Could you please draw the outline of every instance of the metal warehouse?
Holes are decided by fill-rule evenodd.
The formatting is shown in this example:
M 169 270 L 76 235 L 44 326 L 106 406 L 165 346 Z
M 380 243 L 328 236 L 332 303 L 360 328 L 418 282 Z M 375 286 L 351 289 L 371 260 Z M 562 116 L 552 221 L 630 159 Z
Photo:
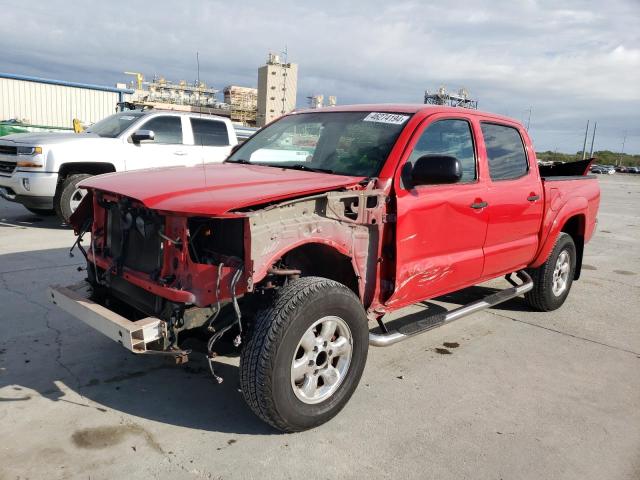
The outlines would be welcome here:
M 118 102 L 128 100 L 133 90 L 97 85 L 70 82 L 19 75 L 0 73 L 0 120 L 15 119 L 26 124 L 55 128 L 73 128 L 73 119 L 76 118 L 86 124 L 93 123 L 115 112 Z

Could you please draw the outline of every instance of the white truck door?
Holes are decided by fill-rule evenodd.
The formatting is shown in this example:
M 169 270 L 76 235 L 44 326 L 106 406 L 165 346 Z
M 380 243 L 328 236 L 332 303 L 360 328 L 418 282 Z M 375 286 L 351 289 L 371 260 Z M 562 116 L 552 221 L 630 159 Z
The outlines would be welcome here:
M 210 119 L 203 117 L 192 117 L 190 118 L 194 141 L 194 145 L 200 147 L 200 155 L 202 163 L 220 163 L 229 155 L 232 147 L 232 141 L 226 121 L 215 119 Z
M 127 170 L 149 168 L 188 165 L 188 150 L 183 141 L 182 119 L 180 115 L 157 115 L 138 126 L 138 130 L 149 130 L 154 132 L 154 140 L 146 140 L 136 144 L 129 144 L 134 151 L 133 155 L 127 156 L 133 160 L 127 162 Z

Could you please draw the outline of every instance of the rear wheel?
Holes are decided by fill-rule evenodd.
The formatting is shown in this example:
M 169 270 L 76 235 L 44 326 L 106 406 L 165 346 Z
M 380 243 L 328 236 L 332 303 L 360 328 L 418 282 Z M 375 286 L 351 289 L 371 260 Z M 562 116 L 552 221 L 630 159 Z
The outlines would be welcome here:
M 525 294 L 525 300 L 535 309 L 541 311 L 551 311 L 560 307 L 566 299 L 571 288 L 575 272 L 576 262 L 576 248 L 572 236 L 561 232 L 551 253 L 545 263 L 538 268 L 527 270 L 534 282 L 534 288 Z
M 318 277 L 306 277 L 292 281 L 280 290 L 269 307 L 259 312 L 247 343 L 241 353 L 240 370 L 240 384 L 245 399 L 254 412 L 263 420 L 281 431 L 290 432 L 305 430 L 320 425 L 333 417 L 342 409 L 356 389 L 366 362 L 368 347 L 368 326 L 366 314 L 359 300 L 351 290 L 338 282 Z
M 58 216 L 64 223 L 68 223 L 69 219 L 84 197 L 86 190 L 78 188 L 78 184 L 83 180 L 92 176 L 89 174 L 73 174 L 66 177 L 59 186 L 54 197 L 54 207 Z

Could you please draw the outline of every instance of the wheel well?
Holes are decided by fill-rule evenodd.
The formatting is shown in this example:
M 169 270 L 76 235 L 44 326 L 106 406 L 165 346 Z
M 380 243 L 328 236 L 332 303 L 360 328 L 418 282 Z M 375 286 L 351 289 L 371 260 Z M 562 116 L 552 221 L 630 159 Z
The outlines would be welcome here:
M 561 231 L 570 235 L 574 242 L 576 249 L 576 265 L 574 279 L 577 280 L 580 278 L 582 264 L 584 245 L 585 219 L 584 215 L 576 215 L 569 218 L 565 223 Z
M 326 245 L 314 243 L 310 243 L 298 247 L 285 254 L 282 259 L 284 263 L 287 267 L 301 270 L 303 276 L 318 276 L 334 280 L 341 283 L 351 289 L 355 294 L 359 296 L 358 283 L 358 278 L 349 257 Z
M 114 166 L 110 163 L 90 162 L 84 163 L 70 163 L 62 165 L 59 170 L 59 182 L 63 181 L 68 176 L 74 174 L 88 174 L 95 175 L 114 172 L 116 171 Z

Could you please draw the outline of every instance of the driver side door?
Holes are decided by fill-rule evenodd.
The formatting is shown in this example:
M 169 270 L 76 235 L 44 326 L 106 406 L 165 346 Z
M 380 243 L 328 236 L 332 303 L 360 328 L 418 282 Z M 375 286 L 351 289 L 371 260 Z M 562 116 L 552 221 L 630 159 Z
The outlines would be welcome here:
M 156 115 L 137 126 L 136 130 L 150 130 L 154 132 L 154 140 L 146 140 L 137 144 L 128 142 L 129 154 L 127 156 L 126 169 L 130 170 L 185 165 L 189 164 L 189 154 L 188 147 L 184 145 L 184 138 L 182 120 L 182 115 Z
M 479 169 L 477 144 L 474 140 L 474 131 L 478 128 L 470 119 L 445 117 L 436 115 L 426 119 L 414 135 L 397 171 L 407 171 L 406 163 L 413 165 L 420 158 L 426 155 L 440 155 L 453 156 L 461 162 L 463 175 L 458 183 L 437 185 L 403 185 L 403 179 L 397 179 L 397 184 L 396 269 L 394 293 L 385 304 L 396 307 L 405 306 L 452 291 L 471 284 L 481 277 L 484 261 L 483 246 L 487 230 L 488 216 L 484 204 L 487 188 Z

